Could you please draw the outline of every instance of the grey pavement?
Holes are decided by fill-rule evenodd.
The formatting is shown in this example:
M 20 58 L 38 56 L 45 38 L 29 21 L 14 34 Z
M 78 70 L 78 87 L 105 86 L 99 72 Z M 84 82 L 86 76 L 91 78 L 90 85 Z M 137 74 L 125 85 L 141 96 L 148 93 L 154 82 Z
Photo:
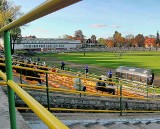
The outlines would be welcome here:
M 123 116 L 120 116 L 119 113 L 52 113 L 71 129 L 160 129 L 160 117 L 159 113 L 124 113 Z M 47 127 L 41 122 L 40 122 L 35 114 L 31 113 L 22 113 L 22 115 L 27 122 L 32 125 L 32 129 L 47 129 Z
M 12 128 L 10 126 L 10 119 L 9 112 L 8 99 L 4 92 L 2 90 L 0 86 L 0 129 L 8 129 Z M 21 114 L 16 110 L 16 120 L 17 124 L 15 125 L 17 125 L 17 129 L 31 129 L 29 125 L 30 124 L 27 124 L 25 120 L 23 118 Z

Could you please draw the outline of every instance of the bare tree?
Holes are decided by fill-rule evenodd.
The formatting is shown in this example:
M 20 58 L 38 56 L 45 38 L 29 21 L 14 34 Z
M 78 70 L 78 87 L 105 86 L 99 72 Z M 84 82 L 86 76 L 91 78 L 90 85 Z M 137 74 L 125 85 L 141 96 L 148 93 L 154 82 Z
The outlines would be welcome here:
M 76 30 L 74 36 L 79 39 L 80 39 L 83 47 L 85 47 L 85 38 L 84 37 L 86 36 L 84 36 L 82 31 L 81 30 L 77 30 L 77 32 Z

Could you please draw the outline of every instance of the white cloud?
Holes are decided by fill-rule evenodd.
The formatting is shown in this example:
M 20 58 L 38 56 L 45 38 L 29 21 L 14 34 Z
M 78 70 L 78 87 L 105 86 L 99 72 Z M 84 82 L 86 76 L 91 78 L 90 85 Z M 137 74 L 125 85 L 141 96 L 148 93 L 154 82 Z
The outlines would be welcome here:
M 135 32 L 127 31 L 129 32 L 124 32 L 124 34 L 129 35 L 135 35 L 133 33 Z
M 121 26 L 117 25 L 113 25 L 110 27 L 115 28 L 121 28 Z
M 104 24 L 92 24 L 91 27 L 96 28 L 102 28 L 108 26 Z
M 37 28 L 32 31 L 37 32 L 48 33 L 49 31 L 45 29 L 41 28 Z

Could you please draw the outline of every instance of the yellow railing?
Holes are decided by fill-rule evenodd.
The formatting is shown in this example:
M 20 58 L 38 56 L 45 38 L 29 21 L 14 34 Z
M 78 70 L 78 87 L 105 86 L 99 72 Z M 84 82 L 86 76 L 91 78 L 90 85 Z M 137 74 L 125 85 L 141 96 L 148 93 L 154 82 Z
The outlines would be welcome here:
M 143 90 L 147 92 L 148 89 L 148 95 L 149 94 L 155 95 L 155 88 L 151 87 L 146 87 L 145 85 L 135 86 L 134 86 L 130 84 L 119 83 L 106 81 L 100 81 L 102 82 L 108 83 L 116 85 L 123 85 L 124 89 L 123 87 L 124 90 L 127 86 L 127 89 L 132 88 L 136 88 L 140 90 L 140 89 Z M 62 76 L 74 78 L 78 76 L 73 76 L 76 74 L 74 73 L 73 73 L 74 75 L 64 74 L 66 73 L 60 73 L 48 71 L 36 69 L 25 67 L 12 65 L 14 66 L 11 67 L 15 68 L 29 70 L 33 71 L 46 73 L 47 72 L 48 74 L 52 74 Z M 84 80 L 85 80 L 96 82 L 100 80 L 98 80 L 94 78 L 85 78 L 81 76 L 82 77 L 78 77 Z M 31 78 L 37 78 L 35 77 L 25 76 Z M 45 80 L 45 78 L 38 78 L 36 79 L 41 79 Z M 0 65 L 3 65 L 4 66 L 3 62 L 2 64 L 1 62 Z M 54 81 L 58 82 L 60 81 L 56 80 Z M 152 90 L 152 93 L 149 91 L 150 90 Z M 126 80 L 122 80 L 122 82 L 124 81 Z M 93 88 L 96 86 L 92 86 Z
M 2 78 L 7 81 L 8 87 L 8 94 L 10 118 L 10 124 L 12 129 L 16 129 L 16 119 L 15 108 L 14 95 L 14 91 L 19 95 L 21 95 L 19 97 L 23 98 L 23 99 L 26 103 L 32 107 L 32 108 L 41 119 L 46 123 L 49 128 L 56 129 L 61 129 L 68 128 L 50 113 L 45 109 L 37 102 L 25 92 L 13 81 L 12 80 L 12 72 L 10 46 L 10 35 L 9 30 L 23 25 L 35 20 L 48 14 L 56 11 L 75 3 L 81 1 L 79 0 L 47 0 L 36 8 L 30 11 L 30 12 L 16 20 L 5 26 L 0 29 L 0 33 L 4 33 L 4 37 L 5 59 L 7 76 L 7 80 L 3 77 L 6 75 L 2 75 Z M 30 98 L 30 100 L 25 97 L 24 94 Z M 38 110 L 39 112 L 35 111 Z M 46 112 L 46 116 L 45 114 Z
M 112 97 L 118 97 L 118 98 L 121 96 L 114 95 L 100 94 L 98 93 L 84 92 L 72 90 L 68 90 L 60 88 L 51 88 L 50 86 L 49 90 L 52 91 L 59 92 L 68 93 L 77 94 L 81 93 L 84 94 L 91 96 L 91 95 L 96 96 Z M 50 110 L 68 111 L 74 111 L 78 112 L 76 111 L 83 112 L 119 112 L 121 111 L 113 110 L 93 110 L 87 109 L 89 110 L 79 109 L 74 109 L 58 108 L 50 108 Z M 29 88 L 35 89 L 39 90 L 40 89 L 44 91 L 45 91 L 46 87 L 37 86 L 33 86 L 25 84 L 19 84 L 19 86 Z M 160 99 L 146 98 L 133 97 L 129 96 L 123 96 L 123 98 L 128 98 L 144 100 L 157 100 L 159 101 Z M 160 111 L 148 110 L 150 111 L 146 110 L 123 110 L 123 112 L 158 112 Z M 21 107 L 16 108 L 20 110 L 23 109 L 29 109 L 31 108 L 23 107 L 25 108 Z M 1 72 L 0 75 L 2 74 Z
M 59 120 L 54 116 L 46 109 L 39 103 L 34 99 L 26 92 L 15 83 L 14 81 L 10 80 L 6 83 L 15 91 L 15 92 L 32 110 L 49 128 L 62 129 L 68 129 L 68 127 L 67 127 Z
M 30 108 L 49 128 L 56 129 L 68 129 L 68 127 L 66 126 L 53 115 L 39 103 L 26 92 L 15 83 L 14 81 L 10 80 L 7 83 L 15 92 Z M 2 72 L 0 70 L 0 75 L 6 82 L 6 75 Z

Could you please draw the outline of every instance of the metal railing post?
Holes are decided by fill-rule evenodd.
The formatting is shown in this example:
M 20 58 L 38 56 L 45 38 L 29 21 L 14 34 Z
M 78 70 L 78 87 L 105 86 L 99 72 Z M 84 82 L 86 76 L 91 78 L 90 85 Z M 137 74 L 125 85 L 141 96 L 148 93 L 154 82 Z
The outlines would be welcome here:
M 147 99 L 148 97 L 148 91 L 149 93 L 148 88 L 148 84 L 146 84 L 147 92 Z
M 118 91 L 119 89 L 118 88 L 119 84 L 118 86 L 119 82 L 119 80 L 117 76 L 116 78 L 116 82 L 117 86 L 116 84 L 117 92 L 117 97 L 118 95 Z
M 153 84 L 153 88 L 154 98 L 155 100 L 155 95 L 156 97 L 155 93 L 156 94 L 155 88 L 153 83 L 152 86 Z
M 4 31 L 4 40 L 5 56 L 5 61 L 6 69 L 7 81 L 9 80 L 13 80 L 12 69 L 11 53 L 10 42 L 10 35 L 9 31 Z M 14 92 L 10 86 L 8 85 L 7 84 L 8 95 L 9 109 L 10 117 L 10 121 L 11 129 L 16 129 L 16 118 L 15 105 L 14 96 Z
M 22 69 L 20 69 L 20 82 L 22 85 Z
M 122 116 L 122 112 L 123 108 L 122 105 L 123 107 L 122 102 L 122 85 L 120 83 L 120 116 Z
M 48 109 L 50 112 L 50 105 L 49 94 L 48 81 L 48 73 L 46 73 L 46 85 L 47 89 L 46 87 L 47 97 L 47 103 Z

